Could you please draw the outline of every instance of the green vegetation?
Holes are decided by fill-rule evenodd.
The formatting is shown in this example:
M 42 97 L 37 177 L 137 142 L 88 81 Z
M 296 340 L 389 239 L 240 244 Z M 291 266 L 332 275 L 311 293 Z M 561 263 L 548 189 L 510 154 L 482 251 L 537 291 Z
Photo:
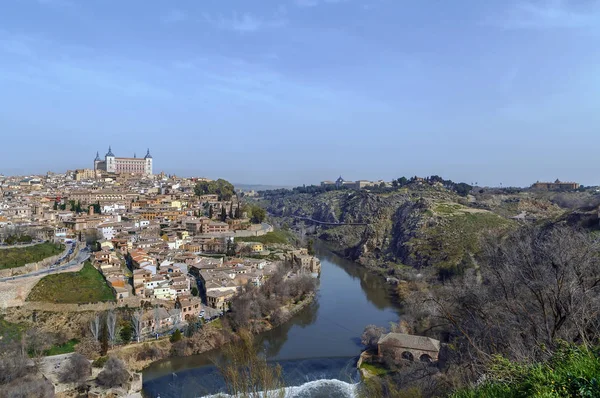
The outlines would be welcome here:
M 11 323 L 5 320 L 4 317 L 0 316 L 0 352 L 3 351 L 2 348 L 3 346 L 7 346 L 14 342 L 19 342 L 21 338 L 21 334 L 24 332 L 24 327 L 18 324 Z
M 382 376 L 388 373 L 388 370 L 382 366 L 378 364 L 363 363 L 360 367 L 361 369 L 365 369 L 366 370 L 370 373 L 376 376 Z
M 92 367 L 97 368 L 103 368 L 106 363 L 108 360 L 108 356 L 100 356 L 92 362 Z
M 437 214 L 443 217 L 436 226 L 425 229 L 423 237 L 415 238 L 410 242 L 413 246 L 413 252 L 428 264 L 436 267 L 442 277 L 447 277 L 460 272 L 467 267 L 474 266 L 472 255 L 479 253 L 480 239 L 484 232 L 508 230 L 514 223 L 493 213 L 485 211 L 476 211 L 472 212 L 467 208 L 458 204 L 438 204 L 433 210 Z
M 30 263 L 34 263 L 44 259 L 61 253 L 64 249 L 63 245 L 47 242 L 42 244 L 27 247 L 19 248 L 0 249 L 0 269 L 9 269 L 23 266 Z
M 39 301 L 57 303 L 89 303 L 110 301 L 114 301 L 115 297 L 113 292 L 99 271 L 92 266 L 90 262 L 86 262 L 83 267 L 79 272 L 75 272 L 49 275 L 40 280 L 33 288 L 27 299 L 29 301 Z
M 44 352 L 44 356 L 50 356 L 71 353 L 75 351 L 75 345 L 79 343 L 79 339 L 72 339 L 62 344 L 58 345 L 54 345 L 49 349 L 45 351 Z
M 30 235 L 15 235 L 17 234 L 9 236 L 3 241 L 8 245 L 13 245 L 19 243 L 30 243 L 34 240 L 33 239 Z
M 265 244 L 288 244 L 292 237 L 292 233 L 288 231 L 276 230 L 277 231 L 270 232 L 266 234 L 261 236 L 243 237 L 236 237 L 236 241 L 245 242 L 257 242 Z
M 245 212 L 250 219 L 252 223 L 256 224 L 264 222 L 267 214 L 265 209 L 259 205 L 253 204 L 245 204 L 241 212 Z
M 170 335 L 170 341 L 171 343 L 175 343 L 181 340 L 182 339 L 182 335 L 180 330 L 178 329 L 176 329 L 174 333 Z
M 201 181 L 197 183 L 194 189 L 195 194 L 199 196 L 210 194 L 216 194 L 219 196 L 219 200 L 223 200 L 228 201 L 235 193 L 234 186 L 229 182 L 223 179 L 219 179 L 211 182 Z
M 497 356 L 487 376 L 487 380 L 482 385 L 455 393 L 452 398 L 501 397 L 576 397 L 600 397 L 600 350 L 570 345 L 566 345 L 555 353 L 547 362 L 528 365 L 518 364 Z

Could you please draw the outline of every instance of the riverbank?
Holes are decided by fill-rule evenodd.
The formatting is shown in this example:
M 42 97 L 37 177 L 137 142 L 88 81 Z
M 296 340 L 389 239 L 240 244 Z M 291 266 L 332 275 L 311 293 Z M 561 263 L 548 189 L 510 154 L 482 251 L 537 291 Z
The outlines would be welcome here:
M 203 354 L 221 347 L 235 339 L 235 334 L 224 328 L 221 319 L 205 325 L 191 337 L 184 337 L 178 342 L 171 342 L 168 336 L 155 340 L 131 344 L 110 350 L 108 355 L 114 355 L 124 360 L 129 370 L 134 371 L 142 371 L 153 364 L 176 357 L 183 357 Z M 284 324 L 308 306 L 314 302 L 316 295 L 313 293 L 308 295 L 302 300 L 294 304 L 288 305 L 282 308 L 282 315 L 276 325 L 265 319 L 255 321 L 252 333 L 256 335 L 271 331 Z
M 402 311 L 392 300 L 381 277 L 374 275 L 361 266 L 336 255 L 319 242 L 315 242 L 316 255 L 321 261 L 320 288 L 313 299 L 287 321 L 272 329 L 256 336 L 256 342 L 269 360 L 284 367 L 284 380 L 291 397 L 307 397 L 308 392 L 330 396 L 329 386 L 336 385 L 352 390 L 354 385 L 360 381 L 360 376 L 356 368 L 356 362 L 363 348 L 359 339 L 367 324 L 385 325 L 398 321 Z M 203 354 L 184 357 L 172 357 L 153 364 L 143 370 L 144 390 L 148 397 L 175 398 L 193 398 L 223 391 L 223 384 L 218 371 L 214 366 L 214 360 L 220 357 L 221 351 L 217 349 Z M 336 389 L 333 394 L 339 397 L 352 397 L 352 394 L 340 394 Z

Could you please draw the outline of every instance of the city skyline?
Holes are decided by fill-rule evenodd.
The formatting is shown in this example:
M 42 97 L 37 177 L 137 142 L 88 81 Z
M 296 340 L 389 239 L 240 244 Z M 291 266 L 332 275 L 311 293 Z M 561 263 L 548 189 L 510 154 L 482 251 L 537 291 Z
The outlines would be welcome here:
M 404 3 L 388 0 L 303 0 L 207 2 L 181 1 L 176 4 L 138 1 L 118 2 L 61 0 L 7 0 L 0 13 L 1 149 L 0 174 L 23 175 L 90 167 L 90 158 L 110 145 L 125 157 L 149 147 L 156 160 L 153 171 L 186 176 L 220 177 L 240 183 L 297 186 L 337 178 L 377 180 L 416 175 L 439 175 L 453 180 L 484 185 L 527 186 L 536 181 L 573 180 L 586 185 L 597 185 L 595 159 L 600 140 L 597 131 L 598 54 L 600 2 L 559 0 L 478 2 L 465 0 L 448 4 Z

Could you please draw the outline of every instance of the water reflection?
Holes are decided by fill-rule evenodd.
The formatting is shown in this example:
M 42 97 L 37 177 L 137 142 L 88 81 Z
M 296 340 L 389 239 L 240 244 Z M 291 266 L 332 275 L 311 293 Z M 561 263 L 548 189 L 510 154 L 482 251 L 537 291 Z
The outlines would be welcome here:
M 399 312 L 390 299 L 384 282 L 379 278 L 370 274 L 363 268 L 330 252 L 323 244 L 316 244 L 315 248 L 322 263 L 322 271 L 320 281 L 320 289 L 314 302 L 294 316 L 290 321 L 275 329 L 258 336 L 257 342 L 263 345 L 267 357 L 278 362 L 292 364 L 311 363 L 311 369 L 328 368 L 327 364 L 336 363 L 337 369 L 329 369 L 327 374 L 337 374 L 340 365 L 336 361 L 332 362 L 323 358 L 346 358 L 346 362 L 354 360 L 361 353 L 360 336 L 366 325 L 375 324 L 386 326 L 389 322 L 398 320 Z M 144 385 L 161 376 L 179 377 L 179 384 L 183 382 L 182 375 L 195 375 L 186 378 L 201 386 L 211 385 L 215 376 L 214 369 L 210 366 L 219 355 L 219 349 L 202 355 L 182 358 L 173 358 L 153 365 L 144 372 Z M 302 372 L 302 368 L 296 369 L 290 368 L 296 375 Z
M 360 280 L 360 286 L 367 299 L 378 308 L 382 310 L 393 306 L 390 300 L 388 286 L 384 283 L 383 278 L 370 272 L 363 267 L 351 261 L 337 255 L 327 248 L 325 244 L 319 242 L 315 244 L 315 248 L 317 255 L 322 261 L 326 261 L 334 264 L 344 270 L 352 278 Z

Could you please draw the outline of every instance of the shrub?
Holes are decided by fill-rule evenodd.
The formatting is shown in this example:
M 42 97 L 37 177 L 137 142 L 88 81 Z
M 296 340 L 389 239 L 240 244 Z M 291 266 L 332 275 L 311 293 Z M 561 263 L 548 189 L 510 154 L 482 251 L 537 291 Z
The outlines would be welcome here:
M 100 357 L 99 357 L 95 360 L 92 362 L 92 366 L 96 368 L 103 368 L 108 360 L 108 356 L 102 356 Z
M 74 353 L 69 359 L 69 360 L 61 370 L 59 376 L 59 380 L 63 383 L 81 383 L 85 381 L 91 374 L 91 365 L 89 361 L 82 355 L 78 353 Z
M 178 329 L 176 329 L 174 333 L 170 335 L 170 341 L 173 343 L 180 341 L 182 339 L 182 335 L 180 330 Z
M 106 362 L 102 371 L 98 375 L 97 380 L 100 385 L 111 388 L 120 386 L 127 382 L 130 376 L 127 370 L 123 361 L 115 357 L 110 357 Z

